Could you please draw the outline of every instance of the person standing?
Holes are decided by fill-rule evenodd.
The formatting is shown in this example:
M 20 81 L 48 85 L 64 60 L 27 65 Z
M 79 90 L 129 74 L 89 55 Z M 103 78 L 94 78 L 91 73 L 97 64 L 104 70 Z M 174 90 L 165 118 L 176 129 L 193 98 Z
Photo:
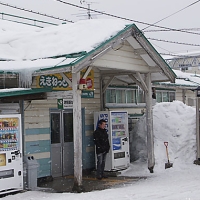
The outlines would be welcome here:
M 97 175 L 96 173 L 97 179 L 101 180 L 103 178 L 107 178 L 107 177 L 104 173 L 105 164 L 106 160 L 106 156 L 109 151 L 110 147 L 110 145 L 107 132 L 105 128 L 106 126 L 106 121 L 104 119 L 100 119 L 98 123 L 98 128 L 94 131 L 93 135 L 94 143 L 96 147 L 97 163 Z

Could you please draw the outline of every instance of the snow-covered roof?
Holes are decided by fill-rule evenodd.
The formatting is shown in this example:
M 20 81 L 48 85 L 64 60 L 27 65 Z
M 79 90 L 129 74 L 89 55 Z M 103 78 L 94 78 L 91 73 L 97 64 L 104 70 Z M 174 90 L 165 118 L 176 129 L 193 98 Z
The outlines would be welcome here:
M 173 70 L 177 77 L 176 76 L 175 83 L 165 82 L 155 83 L 156 85 L 165 86 L 172 87 L 170 86 L 179 87 L 193 88 L 193 89 L 198 87 L 199 85 L 200 87 L 200 75 L 192 73 L 183 72 L 179 70 Z
M 93 20 L 84 20 L 69 24 L 64 24 L 57 26 L 52 26 L 40 29 L 38 28 L 32 28 L 25 31 L 20 29 L 15 28 L 12 30 L 6 27 L 0 30 L 0 61 L 0 72 L 19 72 L 22 76 L 31 78 L 32 74 L 36 75 L 46 73 L 46 74 L 63 72 L 71 69 L 67 66 L 82 66 L 77 69 L 78 71 L 91 64 L 99 66 L 99 63 L 95 63 L 99 53 L 106 52 L 106 49 L 112 49 L 112 46 L 125 40 L 130 43 L 134 50 L 143 50 L 140 55 L 146 66 L 146 64 L 151 68 L 161 69 L 163 73 L 158 72 L 155 70 L 152 74 L 152 80 L 157 80 L 162 81 L 166 80 L 174 81 L 175 75 L 169 66 L 153 47 L 151 44 L 134 24 L 127 25 L 127 22 L 122 20 L 110 19 L 97 19 Z M 136 66 L 127 66 L 125 67 L 121 67 L 120 70 L 137 71 L 141 69 Z M 150 69 L 147 67 L 140 72 L 147 73 Z M 104 64 L 101 68 L 108 69 L 109 67 Z M 118 66 L 116 69 L 110 66 L 110 70 L 119 69 Z
M 93 50 L 102 43 L 111 38 L 128 26 L 123 20 L 103 19 L 96 19 L 94 20 L 84 20 L 74 23 L 62 24 L 58 26 L 52 26 L 43 28 L 31 27 L 16 23 L 6 22 L 4 20 L 0 20 L 0 61 L 0 72 L 9 72 L 32 73 L 37 70 L 51 68 L 58 66 L 69 65 L 81 58 L 89 52 Z
M 104 20 L 84 20 L 69 24 L 64 24 L 57 26 L 52 26 L 40 29 L 29 29 L 25 31 L 24 30 L 16 30 L 5 29 L 0 31 L 0 57 L 3 59 L 16 60 L 14 61 L 25 60 L 32 60 L 36 59 L 53 57 L 85 51 L 88 52 L 97 47 L 99 44 L 113 36 L 126 27 L 126 23 L 121 20 L 110 20 L 108 19 Z

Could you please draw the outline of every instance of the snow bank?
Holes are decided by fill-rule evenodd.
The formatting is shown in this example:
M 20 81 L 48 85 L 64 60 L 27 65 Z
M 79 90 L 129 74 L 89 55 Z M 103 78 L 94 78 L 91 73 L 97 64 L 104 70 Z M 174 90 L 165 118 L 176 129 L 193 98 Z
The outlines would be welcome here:
M 153 126 L 154 138 L 155 165 L 154 171 L 159 172 L 165 170 L 165 163 L 167 162 L 166 149 L 164 142 L 168 142 L 169 159 L 173 164 L 174 169 L 186 167 L 188 163 L 193 163 L 196 157 L 196 113 L 195 108 L 188 106 L 183 103 L 179 101 L 158 103 L 153 107 L 153 118 L 154 122 Z M 141 161 L 146 162 L 147 158 L 147 154 L 146 137 L 147 133 L 146 128 L 146 116 L 144 115 L 137 123 L 134 129 L 131 133 L 131 140 L 132 140 L 130 148 L 131 150 L 131 161 Z

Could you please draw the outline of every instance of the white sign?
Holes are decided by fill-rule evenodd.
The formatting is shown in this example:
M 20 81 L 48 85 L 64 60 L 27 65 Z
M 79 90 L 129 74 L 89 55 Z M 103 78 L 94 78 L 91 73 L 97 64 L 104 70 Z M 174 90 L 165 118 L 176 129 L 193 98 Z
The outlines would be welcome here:
M 73 99 L 69 98 L 71 99 L 63 99 L 63 109 L 69 108 L 73 108 Z

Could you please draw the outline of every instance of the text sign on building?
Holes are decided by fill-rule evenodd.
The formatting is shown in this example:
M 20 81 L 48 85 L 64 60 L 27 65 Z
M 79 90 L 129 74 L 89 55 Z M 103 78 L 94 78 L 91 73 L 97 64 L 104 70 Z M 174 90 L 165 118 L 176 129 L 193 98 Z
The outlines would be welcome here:
M 45 75 L 37 76 L 36 79 L 36 87 L 39 88 L 44 88 L 49 87 L 53 89 L 51 90 L 72 90 L 72 88 L 63 77 L 59 74 L 48 74 L 50 75 Z M 94 72 L 95 71 L 91 70 L 86 78 L 86 83 L 88 90 L 89 91 L 94 90 Z M 71 81 L 72 80 L 72 76 L 71 72 L 67 72 L 63 74 Z M 80 73 L 80 77 L 82 77 L 84 75 L 85 71 L 86 70 L 82 70 Z
M 94 98 L 94 91 L 83 90 L 81 96 L 81 98 Z
M 57 105 L 58 109 L 62 109 L 73 108 L 73 99 L 57 99 Z

